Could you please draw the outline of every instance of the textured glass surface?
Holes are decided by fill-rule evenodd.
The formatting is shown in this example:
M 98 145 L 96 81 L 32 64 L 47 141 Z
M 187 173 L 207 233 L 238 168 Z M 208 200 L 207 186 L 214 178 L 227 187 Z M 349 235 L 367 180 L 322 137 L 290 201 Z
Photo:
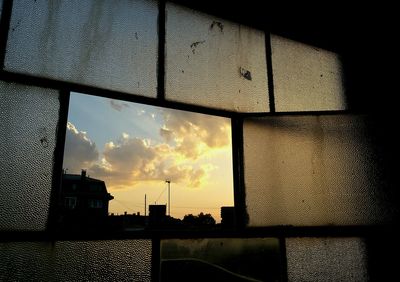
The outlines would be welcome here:
M 52 243 L 32 242 L 24 242 L 0 243 L 0 251 L 2 259 L 0 261 L 0 281 L 151 281 L 151 240 L 127 240 L 122 241 L 116 240 L 117 241 L 61 242 Z
M 0 163 L 0 230 L 41 230 L 45 228 L 47 217 L 52 180 L 53 158 L 56 140 L 55 139 L 59 108 L 59 99 L 57 91 L 0 82 Z
M 363 240 L 359 238 L 288 238 L 286 242 L 287 263 L 288 281 L 368 281 L 367 264 L 366 246 Z
M 279 240 L 274 238 L 253 238 L 249 239 L 227 238 L 213 239 L 181 240 L 179 239 L 161 240 L 161 281 L 207 281 L 211 279 L 213 281 L 278 281 L 280 273 Z
M 210 107 L 241 112 L 269 112 L 265 50 L 265 38 L 263 32 L 241 25 L 220 19 L 172 4 L 167 4 L 166 14 L 166 98 L 170 100 Z
M 14 2 L 5 62 L 6 70 L 66 81 L 140 95 L 156 97 L 157 35 L 157 19 L 158 13 L 156 1 L 148 1 L 142 0 L 130 1 L 126 0 L 116 1 L 97 0 L 53 1 L 40 0 L 34 1 L 16 0 Z
M 381 169 L 378 164 L 379 157 L 373 147 L 369 131 L 370 122 L 363 116 L 298 116 L 272 117 L 248 119 L 244 123 L 244 156 L 246 200 L 250 226 L 281 225 L 345 225 L 386 223 L 394 220 L 395 211 L 382 187 Z
M 3 3 L 3 0 L 0 0 L 0 21 L 1 19 L 2 15 L 1 17 Z
M 341 63 L 338 55 L 334 53 L 298 42 L 271 34 L 272 61 L 274 84 L 275 106 L 277 111 L 307 111 L 330 110 L 342 110 L 346 108 L 346 104 L 344 92 Z

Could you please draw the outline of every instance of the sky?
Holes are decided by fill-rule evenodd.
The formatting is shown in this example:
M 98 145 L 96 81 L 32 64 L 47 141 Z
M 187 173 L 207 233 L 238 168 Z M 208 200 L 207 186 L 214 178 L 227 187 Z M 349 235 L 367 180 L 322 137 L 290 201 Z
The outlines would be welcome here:
M 220 223 L 220 206 L 234 206 L 233 192 L 232 157 L 230 119 L 225 118 L 122 101 L 75 93 L 71 93 L 65 145 L 63 168 L 72 174 L 80 174 L 81 169 L 85 169 L 90 177 L 105 181 L 108 190 L 115 198 L 110 201 L 109 212 L 116 214 L 145 212 L 144 198 L 147 197 L 147 204 L 167 204 L 168 197 L 166 180 L 170 180 L 171 204 L 171 217 L 180 218 L 187 214 L 209 213 Z

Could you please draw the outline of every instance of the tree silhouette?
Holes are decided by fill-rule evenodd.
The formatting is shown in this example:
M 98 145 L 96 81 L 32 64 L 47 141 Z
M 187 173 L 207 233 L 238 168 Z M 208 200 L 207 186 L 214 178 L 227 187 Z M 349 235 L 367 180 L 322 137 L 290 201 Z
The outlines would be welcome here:
M 185 215 L 182 221 L 183 221 L 184 224 L 190 226 L 208 226 L 215 225 L 215 220 L 212 216 L 211 214 L 204 214 L 202 211 L 201 213 L 196 216 L 195 216 L 192 214 Z

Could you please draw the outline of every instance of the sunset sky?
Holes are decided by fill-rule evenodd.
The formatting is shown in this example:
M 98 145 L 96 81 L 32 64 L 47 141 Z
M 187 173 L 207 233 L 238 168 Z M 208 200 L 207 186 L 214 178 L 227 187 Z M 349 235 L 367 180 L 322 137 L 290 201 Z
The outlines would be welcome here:
M 147 193 L 147 204 L 167 204 L 167 179 L 171 181 L 171 216 L 182 219 L 185 214 L 211 213 L 218 223 L 220 220 L 220 206 L 233 206 L 233 186 L 230 119 L 133 103 L 86 95 L 71 93 L 63 167 L 70 173 L 80 174 L 81 169 L 86 169 L 90 177 L 104 180 L 110 193 L 114 196 L 114 200 L 110 201 L 110 213 L 122 214 L 125 210 L 129 213 L 138 212 L 144 215 L 144 197 Z

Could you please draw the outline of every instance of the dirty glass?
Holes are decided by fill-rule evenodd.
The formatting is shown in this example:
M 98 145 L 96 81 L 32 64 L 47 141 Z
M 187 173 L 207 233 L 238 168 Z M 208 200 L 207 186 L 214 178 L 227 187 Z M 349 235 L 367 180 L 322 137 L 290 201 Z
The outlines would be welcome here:
M 388 223 L 394 220 L 394 208 L 390 200 L 390 195 L 383 190 L 382 168 L 370 135 L 375 125 L 364 116 L 347 115 L 327 116 L 291 116 L 256 118 L 247 119 L 244 123 L 244 166 L 247 210 L 250 226 L 283 225 L 308 226 L 323 225 L 348 225 Z
M 280 265 L 279 240 L 274 238 L 250 238 L 246 239 L 230 238 L 215 238 L 213 239 L 173 239 L 161 241 L 161 281 L 207 281 L 212 277 L 212 281 L 280 281 Z
M 335 53 L 271 34 L 272 61 L 274 84 L 275 105 L 276 111 L 311 111 L 334 110 L 342 110 L 346 109 L 346 102 L 343 81 L 343 72 L 340 57 Z
M 363 239 L 359 238 L 287 238 L 286 243 L 287 267 L 288 277 L 288 281 L 368 281 L 366 245 Z
M 152 97 L 156 97 L 156 73 L 158 40 L 157 33 L 157 2 L 141 0 L 129 1 L 125 0 L 119 1 L 93 0 L 77 1 L 48 1 L 44 0 L 32 1 L 14 0 L 5 61 L 5 68 L 9 71 L 92 86 L 134 94 Z
M 0 20 L 1 22 L 2 12 L 3 0 L 0 0 Z
M 112 241 L 77 241 L 73 242 L 61 241 L 53 243 L 41 242 L 14 242 L 0 243 L 0 251 L 2 259 L 0 261 L 0 280 L 3 281 L 151 281 L 151 240 L 114 240 Z
M 0 152 L 0 230 L 44 230 L 48 214 L 49 200 L 52 182 L 53 158 L 56 141 L 56 130 L 58 121 L 59 103 L 59 96 L 57 91 L 5 82 L 0 82 L 0 141 L 1 145 Z
M 239 112 L 269 112 L 264 32 L 172 4 L 167 3 L 166 11 L 166 96 L 168 100 Z

